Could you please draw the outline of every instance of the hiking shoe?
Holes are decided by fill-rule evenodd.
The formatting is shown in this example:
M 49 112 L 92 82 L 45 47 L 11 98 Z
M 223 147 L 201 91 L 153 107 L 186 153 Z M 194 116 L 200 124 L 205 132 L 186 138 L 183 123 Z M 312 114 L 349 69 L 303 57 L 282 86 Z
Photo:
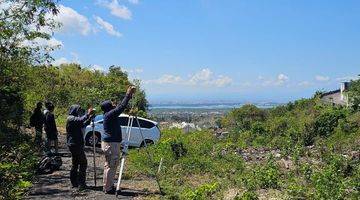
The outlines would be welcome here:
M 78 189 L 78 186 L 71 186 L 70 189 L 72 191 L 74 191 Z
M 88 189 L 90 188 L 86 185 L 80 185 L 78 189 L 79 191 L 83 191 Z
M 116 193 L 116 189 L 113 187 L 111 190 L 103 192 L 106 194 L 115 194 Z

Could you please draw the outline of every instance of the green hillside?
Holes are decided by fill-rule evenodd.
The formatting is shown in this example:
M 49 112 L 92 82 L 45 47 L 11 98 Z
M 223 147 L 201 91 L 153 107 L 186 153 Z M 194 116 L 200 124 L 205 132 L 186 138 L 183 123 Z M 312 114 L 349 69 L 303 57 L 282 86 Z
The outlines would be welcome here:
M 162 157 L 164 160 L 163 167 L 159 176 L 162 189 L 168 199 L 221 199 L 225 198 L 246 199 L 267 199 L 271 198 L 282 199 L 358 199 L 360 194 L 360 162 L 359 158 L 360 140 L 360 112 L 350 110 L 340 107 L 334 107 L 323 104 L 317 96 L 311 99 L 303 99 L 268 110 L 259 109 L 251 105 L 247 105 L 232 111 L 221 120 L 223 127 L 227 129 L 229 133 L 219 137 L 210 130 L 185 134 L 178 130 L 164 130 L 161 140 L 158 145 L 149 147 L 150 153 L 155 156 L 154 167 L 150 167 L 145 150 L 133 150 L 130 155 L 127 177 L 134 178 L 143 176 L 154 175 L 154 170 Z M 177 144 L 182 144 L 184 148 L 171 148 Z

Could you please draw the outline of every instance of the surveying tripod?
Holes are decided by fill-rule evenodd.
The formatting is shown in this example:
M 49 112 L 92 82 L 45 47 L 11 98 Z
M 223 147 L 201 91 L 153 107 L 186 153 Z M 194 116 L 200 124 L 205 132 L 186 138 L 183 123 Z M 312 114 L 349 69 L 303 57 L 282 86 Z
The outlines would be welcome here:
M 116 196 L 120 193 L 121 193 L 120 185 L 121 185 L 122 176 L 124 169 L 125 161 L 126 159 L 129 146 L 129 142 L 131 137 L 131 130 L 133 129 L 134 121 L 134 119 L 136 123 L 143 141 L 146 152 L 151 163 L 154 163 L 154 160 L 147 148 L 147 143 L 145 139 L 140 125 L 139 120 L 136 114 L 129 115 L 129 117 L 128 122 L 126 130 L 127 137 L 126 141 L 122 143 L 122 153 L 120 165 L 120 169 L 118 179 L 116 190 Z M 160 163 L 158 167 L 158 169 L 155 175 L 155 178 L 159 188 L 160 192 L 161 193 L 162 193 L 162 189 L 159 182 L 158 177 L 158 175 L 160 171 L 162 163 L 162 159 L 161 157 Z

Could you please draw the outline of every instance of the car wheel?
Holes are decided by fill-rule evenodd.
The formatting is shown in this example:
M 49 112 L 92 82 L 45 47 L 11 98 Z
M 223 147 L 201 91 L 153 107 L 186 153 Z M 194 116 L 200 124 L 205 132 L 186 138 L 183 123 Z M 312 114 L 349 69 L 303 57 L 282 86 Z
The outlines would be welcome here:
M 146 141 L 146 146 L 148 146 L 154 144 L 154 142 L 153 141 L 149 139 L 144 139 L 146 140 L 141 143 L 141 147 L 145 147 L 145 143 Z
M 93 144 L 93 136 L 92 132 L 89 132 L 86 137 L 85 140 L 87 141 L 85 141 L 87 146 L 91 146 L 92 148 Z M 100 145 L 100 141 L 99 139 L 101 138 L 101 134 L 99 132 L 95 132 L 95 143 L 98 148 Z

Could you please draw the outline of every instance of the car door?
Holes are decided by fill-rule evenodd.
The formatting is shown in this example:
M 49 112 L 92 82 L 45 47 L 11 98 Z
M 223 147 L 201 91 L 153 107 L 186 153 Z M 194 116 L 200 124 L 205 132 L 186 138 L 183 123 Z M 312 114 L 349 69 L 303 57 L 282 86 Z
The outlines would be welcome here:
M 130 136 L 129 145 L 132 146 L 138 146 L 140 145 L 142 141 L 141 136 L 140 134 L 136 123 L 134 119 L 133 125 L 133 129 L 132 127 Z M 127 116 L 120 116 L 120 122 L 122 130 L 122 137 L 123 141 L 127 141 L 128 137 L 127 130 L 127 126 L 129 122 L 128 123 L 129 117 Z
M 156 126 L 154 123 L 149 121 L 145 119 L 138 119 L 138 121 L 140 125 L 143 136 L 139 133 L 140 140 L 141 140 L 140 144 L 145 140 L 152 140 L 150 141 L 154 142 L 154 138 L 152 133 L 152 129 Z M 136 125 L 137 127 L 137 122 Z

